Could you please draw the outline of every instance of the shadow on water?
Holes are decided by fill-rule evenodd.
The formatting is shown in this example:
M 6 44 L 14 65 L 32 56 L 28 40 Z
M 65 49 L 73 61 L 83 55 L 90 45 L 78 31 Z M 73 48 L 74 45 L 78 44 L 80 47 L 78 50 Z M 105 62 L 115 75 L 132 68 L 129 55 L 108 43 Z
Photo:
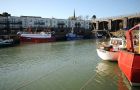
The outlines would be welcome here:
M 101 61 L 96 67 L 96 71 L 95 69 L 96 74 L 87 81 L 87 83 L 79 90 L 140 90 L 140 87 L 131 87 L 131 86 L 128 81 L 124 75 L 120 70 L 118 66 L 117 62 L 103 61 Z

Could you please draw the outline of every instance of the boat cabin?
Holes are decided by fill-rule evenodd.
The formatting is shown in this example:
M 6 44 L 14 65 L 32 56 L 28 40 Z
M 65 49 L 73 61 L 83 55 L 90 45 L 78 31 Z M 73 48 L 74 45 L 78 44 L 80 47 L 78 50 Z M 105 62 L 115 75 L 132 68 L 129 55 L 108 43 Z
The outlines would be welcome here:
M 114 46 L 118 47 L 118 49 L 122 49 L 126 48 L 126 41 L 124 37 L 120 37 L 122 38 L 110 38 L 109 46 L 110 45 L 114 47 L 116 47 Z

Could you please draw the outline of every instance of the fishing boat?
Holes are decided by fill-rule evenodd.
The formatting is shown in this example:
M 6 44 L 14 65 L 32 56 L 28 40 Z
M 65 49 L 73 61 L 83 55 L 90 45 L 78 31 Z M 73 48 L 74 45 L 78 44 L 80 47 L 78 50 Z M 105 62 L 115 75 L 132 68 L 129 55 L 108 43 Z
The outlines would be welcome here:
M 97 50 L 97 53 L 99 57 L 103 60 L 116 61 L 118 60 L 119 51 L 120 49 L 124 49 L 125 47 L 125 42 L 126 44 L 125 39 L 126 38 L 110 38 L 110 39 L 109 43 L 102 42 L 99 46 L 99 43 L 98 46 L 96 50 Z
M 8 47 L 13 46 L 14 43 L 12 42 L 14 42 L 13 39 L 5 39 L 7 40 L 0 39 L 0 48 L 4 47 Z
M 7 47 L 15 46 L 20 44 L 20 41 L 18 36 L 16 35 L 0 35 L 0 48 Z
M 125 39 L 124 37 L 112 37 L 110 33 L 111 32 L 109 32 L 106 30 L 95 30 L 92 32 L 97 32 L 94 34 L 98 34 L 99 32 L 102 33 L 102 37 L 96 39 L 97 47 L 96 52 L 97 50 L 97 55 L 103 60 L 113 61 L 117 61 L 118 60 L 118 56 L 119 52 L 117 52 L 121 49 L 125 49 L 125 42 L 126 44 Z
M 70 33 L 66 35 L 66 37 L 68 41 L 75 40 L 79 40 L 83 39 L 83 36 Z
M 21 34 L 20 35 L 20 41 L 23 42 L 27 42 L 40 43 L 52 42 L 55 41 L 55 36 L 54 38 L 51 34 L 51 32 L 46 32 L 48 33 L 42 32 L 38 33 L 29 33 L 23 34 L 25 33 Z
M 81 35 L 76 35 L 78 34 L 74 33 L 74 30 L 72 28 L 71 32 L 67 33 L 66 36 L 66 37 L 68 41 L 73 40 L 78 40 L 83 39 L 83 36 Z
M 127 47 L 126 48 L 128 49 L 124 50 L 120 50 L 119 54 L 118 63 L 119 66 L 121 70 L 124 74 L 132 86 L 140 86 L 140 24 L 139 24 L 135 26 L 126 32 L 126 45 Z
M 101 32 L 97 32 L 95 37 L 99 39 L 102 38 L 104 38 L 106 33 L 103 31 L 99 31 Z
M 68 40 L 75 40 L 76 36 L 75 32 L 74 34 L 73 31 L 69 32 L 71 33 L 66 34 L 67 41 Z

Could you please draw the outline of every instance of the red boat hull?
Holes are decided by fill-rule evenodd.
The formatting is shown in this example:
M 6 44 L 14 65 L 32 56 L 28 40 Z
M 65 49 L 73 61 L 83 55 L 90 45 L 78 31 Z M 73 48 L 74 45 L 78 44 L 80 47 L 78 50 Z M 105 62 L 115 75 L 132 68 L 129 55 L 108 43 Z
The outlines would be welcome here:
M 140 86 L 140 54 L 136 54 L 131 52 L 125 51 L 120 51 L 119 53 L 118 64 L 121 70 L 125 75 L 130 82 L 132 86 Z
M 55 37 L 47 38 L 34 38 L 24 37 L 20 37 L 20 41 L 22 42 L 26 42 L 37 43 L 42 43 L 51 42 L 55 41 Z

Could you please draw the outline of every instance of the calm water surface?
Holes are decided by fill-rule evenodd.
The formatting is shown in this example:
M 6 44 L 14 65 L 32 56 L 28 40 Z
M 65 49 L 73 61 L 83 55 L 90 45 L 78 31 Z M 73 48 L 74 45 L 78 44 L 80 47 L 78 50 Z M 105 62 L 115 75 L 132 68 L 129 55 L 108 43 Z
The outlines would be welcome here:
M 96 52 L 96 48 L 95 41 L 93 40 L 81 40 L 81 41 L 59 42 L 48 43 L 34 44 L 23 44 L 19 46 L 15 47 L 0 49 L 0 90 L 140 90 L 140 88 L 132 88 L 118 67 L 117 62 L 113 62 L 103 61 L 97 56 Z

